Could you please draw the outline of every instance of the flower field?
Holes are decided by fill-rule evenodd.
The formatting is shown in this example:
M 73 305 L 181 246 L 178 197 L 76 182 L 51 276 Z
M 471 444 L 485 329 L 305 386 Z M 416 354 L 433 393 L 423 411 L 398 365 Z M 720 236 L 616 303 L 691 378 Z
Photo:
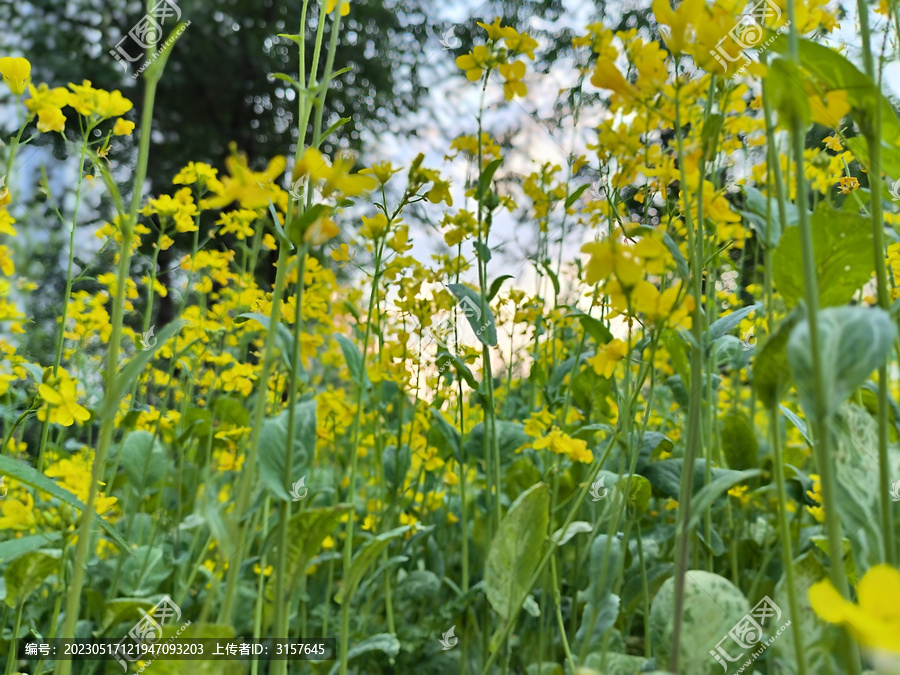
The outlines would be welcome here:
M 147 12 L 170 22 L 135 66 L 141 105 L 99 82 L 39 81 L 40 53 L 0 54 L 1 100 L 14 114 L 0 130 L 0 593 L 0 666 L 4 673 L 400 674 L 900 673 L 900 370 L 900 122 L 892 95 L 900 38 L 900 8 L 894 0 L 843 6 L 817 0 L 651 2 L 651 25 L 620 30 L 600 20 L 573 31 L 570 88 L 539 67 L 544 44 L 523 26 L 489 16 L 470 44 L 445 33 L 458 89 L 478 104 L 465 133 L 448 140 L 443 157 L 411 152 L 405 162 L 328 148 L 350 117 L 333 116 L 325 104 L 353 73 L 334 66 L 341 32 L 352 30 L 356 0 L 303 1 L 290 33 L 270 36 L 290 53 L 291 72 L 275 73 L 296 109 L 296 142 L 276 156 L 253 156 L 235 144 L 217 163 L 190 161 L 161 189 L 147 190 L 157 98 L 172 53 L 193 37 L 189 24 L 160 13 L 164 0 Z M 516 147 L 492 129 L 493 113 L 521 106 L 556 91 L 560 138 L 584 138 L 550 161 L 538 148 Z M 36 197 L 68 237 L 60 256 L 64 285 L 42 278 L 26 203 Z M 27 152 L 48 137 L 78 171 L 62 192 L 22 168 Z M 104 217 L 89 229 L 79 218 L 90 196 Z M 510 227 L 529 252 L 510 263 Z M 418 246 L 432 230 L 439 244 L 428 256 Z M 77 253 L 85 237 L 96 243 L 91 260 Z M 35 318 L 49 302 L 52 321 Z

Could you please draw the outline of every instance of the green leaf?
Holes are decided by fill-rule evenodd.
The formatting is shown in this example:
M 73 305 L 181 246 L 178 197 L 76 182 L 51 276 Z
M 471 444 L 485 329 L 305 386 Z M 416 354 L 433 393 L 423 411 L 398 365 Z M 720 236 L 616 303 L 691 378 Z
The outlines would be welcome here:
M 675 373 L 681 377 L 682 382 L 689 382 L 689 365 L 686 348 L 687 346 L 679 332 L 669 329 L 662 333 L 662 341 L 664 346 L 670 357 Z
M 590 184 L 585 184 L 580 186 L 573 192 L 569 195 L 565 201 L 564 205 L 566 209 L 570 208 L 581 196 L 586 190 L 590 188 Z
M 792 331 L 787 347 L 788 361 L 797 384 L 799 398 L 808 419 L 818 419 L 831 416 L 842 402 L 887 360 L 897 333 L 896 326 L 886 311 L 878 308 L 867 309 L 857 306 L 823 309 L 819 314 L 818 337 L 822 375 L 822 391 L 817 386 L 813 376 L 812 359 L 808 320 L 801 321 Z
M 127 479 L 135 489 L 140 497 L 145 495 L 164 478 L 167 470 L 167 457 L 159 440 L 150 432 L 139 430 L 130 433 L 122 440 L 121 447 L 123 468 Z
M 402 536 L 411 529 L 408 525 L 390 530 L 374 537 L 365 543 L 354 556 L 347 577 L 342 580 L 342 585 L 334 599 L 337 604 L 343 604 L 344 600 L 351 602 L 358 586 L 368 570 L 387 548 L 392 541 Z
M 397 657 L 401 648 L 401 644 L 398 638 L 394 634 L 388 633 L 380 633 L 369 637 L 348 649 L 347 654 L 348 661 L 360 655 L 376 651 L 382 652 L 392 659 Z M 329 672 L 329 675 L 334 675 L 339 672 L 340 664 L 339 658 Z
M 332 208 L 320 203 L 314 205 L 290 221 L 285 228 L 286 235 L 294 245 L 301 246 L 303 242 L 304 235 L 309 226 L 321 218 L 329 215 Z
M 541 266 L 550 278 L 554 289 L 555 294 L 554 297 L 558 297 L 561 291 L 560 283 L 559 279 L 557 275 L 552 269 L 550 265 L 548 260 L 543 260 L 539 262 Z
M 810 446 L 813 446 L 812 441 L 808 433 L 807 423 L 792 411 L 783 405 L 779 405 L 779 408 L 784 416 L 795 426 Z
M 875 113 L 880 105 L 881 111 L 882 138 L 892 145 L 900 138 L 900 123 L 889 100 L 884 96 L 873 80 L 855 66 L 845 57 L 829 47 L 807 39 L 799 39 L 798 44 L 798 54 L 801 65 L 817 80 L 820 87 L 827 91 L 846 91 L 846 99 L 851 108 L 851 115 L 859 126 L 864 135 L 870 135 L 875 130 Z M 788 53 L 788 40 L 784 37 L 778 37 L 772 44 L 772 48 L 783 53 Z M 835 127 L 841 120 L 834 120 Z
M 824 200 L 811 216 L 811 223 L 820 306 L 824 307 L 847 304 L 858 289 L 868 282 L 874 269 L 873 254 L 873 236 L 870 224 L 865 217 L 857 214 L 834 209 Z M 802 250 L 799 228 L 792 227 L 786 229 L 773 256 L 773 276 L 777 288 L 789 307 L 796 305 L 799 300 L 804 298 L 807 279 L 802 266 L 798 260 L 798 252 Z
M 288 545 L 286 557 L 286 569 L 293 588 L 302 576 L 306 574 L 306 570 L 313 556 L 321 550 L 322 542 L 338 528 L 341 516 L 349 510 L 349 506 L 344 504 L 320 508 L 307 508 L 292 515 L 288 522 Z M 268 581 L 267 597 L 274 598 L 275 575 Z M 277 539 L 278 529 L 273 529 L 269 537 L 269 541 L 272 545 Z
M 156 592 L 160 585 L 169 577 L 173 570 L 172 566 L 165 561 L 162 548 L 156 547 L 141 546 L 134 551 L 135 555 L 127 560 L 123 566 L 119 587 L 123 593 L 132 596 L 147 596 Z
M 710 162 L 714 156 L 718 144 L 718 140 L 724 123 L 724 116 L 720 113 L 711 113 L 706 118 L 703 124 L 701 135 L 701 142 L 703 150 L 703 155 L 706 162 Z
M 510 457 L 514 456 L 516 450 L 524 445 L 531 443 L 532 438 L 524 432 L 524 427 L 521 423 L 502 420 L 496 420 L 496 432 L 501 462 Z M 467 457 L 480 460 L 483 456 L 484 440 L 484 423 L 478 423 L 468 433 L 464 442 L 464 450 Z
M 410 447 L 405 442 L 399 449 L 393 444 L 388 446 L 384 451 L 382 457 L 382 470 L 384 480 L 388 487 L 393 491 L 403 487 L 406 476 L 410 468 L 412 455 Z
M 720 318 L 710 325 L 707 335 L 708 337 L 708 344 L 723 336 L 728 334 L 738 326 L 743 319 L 753 312 L 762 308 L 762 303 L 757 303 L 742 308 Z
M 491 285 L 487 298 L 488 302 L 494 299 L 499 291 L 504 281 L 515 278 L 513 275 L 502 275 L 494 280 Z
M 809 99 L 805 94 L 798 96 L 797 85 L 806 80 L 799 68 L 793 61 L 783 58 L 773 58 L 768 65 L 767 90 L 773 107 L 777 112 L 783 124 L 789 128 L 795 120 L 799 120 L 800 124 L 805 128 L 809 126 L 811 117 Z
M 484 196 L 490 187 L 494 175 L 502 162 L 502 158 L 491 161 L 486 167 L 485 167 L 479 179 L 476 191 L 475 197 L 477 201 L 481 201 Z
M 618 484 L 623 486 L 628 483 L 627 505 L 639 514 L 645 513 L 648 509 L 652 491 L 650 482 L 643 476 L 639 475 L 632 475 L 629 481 L 622 481 Z
M 684 459 L 667 459 L 649 464 L 640 472 L 650 481 L 652 486 L 668 497 L 676 500 L 679 498 L 683 463 Z M 695 460 L 693 493 L 695 497 L 704 486 L 705 474 L 705 460 L 700 458 Z M 730 476 L 737 477 L 741 472 L 718 468 L 712 468 L 711 475 L 714 480 L 720 477 Z
M 0 455 L 0 474 L 14 478 L 28 486 L 45 492 L 80 511 L 84 512 L 85 506 L 75 495 L 61 487 L 54 481 L 30 466 L 7 456 Z M 131 553 L 130 547 L 116 530 L 95 512 L 94 517 L 103 529 L 122 549 Z
M 495 319 L 489 306 L 485 306 L 483 311 L 481 307 L 481 297 L 474 291 L 464 284 L 448 284 L 448 288 L 460 301 L 458 306 L 466 317 L 478 340 L 483 344 L 490 347 L 497 346 L 497 339 Z
M 334 133 L 343 126 L 350 122 L 353 119 L 350 117 L 345 117 L 339 119 L 328 127 L 322 135 L 322 139 L 326 139 Z
M 754 428 L 748 415 L 743 412 L 728 412 L 720 418 L 720 434 L 722 450 L 728 467 L 733 470 L 742 471 L 757 465 L 759 445 Z
M 284 410 L 276 417 L 265 420 L 260 433 L 259 444 L 259 469 L 263 481 L 275 497 L 285 501 L 292 501 L 293 497 L 289 493 L 284 481 L 294 482 L 306 473 L 311 459 L 315 454 L 315 446 L 317 437 L 316 426 L 316 400 L 299 402 L 295 408 L 294 437 L 292 444 L 288 439 L 288 410 Z M 290 450 L 293 454 L 291 464 L 290 476 L 286 476 L 287 454 Z
M 792 330 L 805 314 L 799 306 L 782 320 L 777 328 L 757 353 L 752 371 L 753 385 L 761 402 L 768 408 L 772 408 L 778 404 L 789 383 L 789 371 L 787 359 L 787 344 Z
M 509 619 L 513 612 L 517 610 L 520 597 L 531 590 L 528 584 L 541 559 L 548 528 L 550 499 L 546 484 L 538 483 L 521 494 L 510 507 L 493 538 L 485 565 L 484 579 L 486 596 L 493 609 L 505 620 Z
M 306 94 L 308 90 L 296 79 L 289 75 L 284 73 L 279 72 L 269 74 L 272 78 L 286 82 L 292 85 L 301 95 Z M 285 37 L 295 41 L 299 44 L 298 40 L 299 36 L 283 34 L 279 34 L 279 37 Z
M 700 490 L 691 500 L 691 515 L 688 527 L 693 528 L 704 515 L 707 509 L 711 507 L 714 501 L 723 495 L 736 484 L 762 474 L 761 469 L 750 469 L 743 471 L 731 471 L 727 474 L 718 476 Z
M 667 232 L 663 234 L 663 241 L 675 261 L 678 272 L 682 279 L 687 280 L 690 274 L 687 262 L 679 247 L 672 237 Z
M 745 210 L 738 211 L 748 220 L 752 228 L 767 246 L 776 247 L 780 240 L 782 233 L 788 226 L 795 225 L 799 218 L 799 213 L 795 204 L 788 202 L 785 206 L 786 223 L 781 222 L 777 203 L 774 196 L 771 201 L 771 211 L 769 211 L 769 198 L 756 188 L 744 186 L 744 202 Z M 770 219 L 771 231 L 767 234 L 767 212 Z
M 557 547 L 563 546 L 576 535 L 582 533 L 589 533 L 593 531 L 593 525 L 585 521 L 574 521 L 564 530 L 561 528 L 555 531 L 551 538 Z
M 458 462 L 462 463 L 462 443 L 461 436 L 458 430 L 449 423 L 443 416 L 440 411 L 432 407 L 431 410 L 431 419 L 437 428 L 444 437 L 450 447 L 454 457 Z
M 340 346 L 349 370 L 354 381 L 358 387 L 363 388 L 365 384 L 364 362 L 362 354 L 356 344 L 351 340 L 345 336 L 339 334 L 334 336 Z
M 9 565 L 5 571 L 6 595 L 5 602 L 10 607 L 15 608 L 21 605 L 33 593 L 41 586 L 47 577 L 59 571 L 61 551 L 53 550 L 51 551 L 33 551 L 20 556 Z
M 112 396 L 106 399 L 103 415 L 116 414 L 119 408 L 120 400 L 133 382 L 144 368 L 151 360 L 159 349 L 164 345 L 179 331 L 183 324 L 182 320 L 178 319 L 163 328 L 156 337 L 157 341 L 150 349 L 141 349 L 117 374 Z
M 602 321 L 579 310 L 574 314 L 581 323 L 583 328 L 596 342 L 599 345 L 607 344 L 613 339 L 613 335 Z
M 280 322 L 277 326 L 276 343 L 286 367 L 290 368 L 290 361 L 293 349 L 293 335 L 287 326 Z M 258 313 L 243 313 L 234 318 L 234 324 L 240 324 L 250 320 L 254 320 L 264 327 L 267 331 L 270 330 L 271 322 L 271 317 Z
M 44 534 L 29 535 L 16 539 L 0 542 L 0 561 L 7 562 L 14 560 L 20 556 L 40 548 L 45 547 L 60 540 L 63 536 L 58 532 L 51 531 Z
M 743 616 L 750 612 L 750 604 L 738 588 L 728 580 L 714 573 L 698 570 L 689 570 L 685 573 L 681 638 L 678 652 L 679 664 L 678 672 L 693 675 L 713 675 L 722 673 L 721 667 L 709 654 Z M 654 655 L 658 664 L 666 664 L 670 661 L 673 642 L 675 594 L 675 577 L 665 580 L 652 602 L 649 621 Z M 765 626 L 767 630 L 774 621 L 770 620 Z
M 576 634 L 576 640 L 593 642 L 600 633 L 604 632 L 615 622 L 619 607 L 619 598 L 612 592 L 619 577 L 623 559 L 622 545 L 616 537 L 611 538 L 604 534 L 597 536 L 591 544 L 588 567 L 589 584 L 585 593 L 586 603 L 581 625 Z
M 468 384 L 473 389 L 478 389 L 478 382 L 471 371 L 462 359 L 445 350 L 442 349 L 438 351 L 436 365 L 440 373 L 444 372 L 448 363 L 452 365 L 458 376 Z

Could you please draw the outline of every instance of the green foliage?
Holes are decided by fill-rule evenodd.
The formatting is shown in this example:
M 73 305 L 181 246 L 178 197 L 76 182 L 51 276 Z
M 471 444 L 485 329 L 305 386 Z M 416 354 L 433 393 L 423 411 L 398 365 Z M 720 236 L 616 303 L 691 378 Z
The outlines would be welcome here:
M 870 280 L 873 270 L 873 233 L 865 217 L 848 211 L 834 209 L 826 202 L 822 202 L 811 216 L 811 222 L 820 306 L 827 307 L 846 304 L 856 291 Z M 805 297 L 806 280 L 802 267 L 798 262 L 798 253 L 801 249 L 799 228 L 790 227 L 785 230 L 773 257 L 773 274 L 776 287 L 788 305 L 792 307 Z
M 808 419 L 831 416 L 848 396 L 867 379 L 873 371 L 883 364 L 892 347 L 897 331 L 896 327 L 886 311 L 878 309 L 865 309 L 861 307 L 842 307 L 823 310 L 819 315 L 819 336 L 823 378 L 821 391 L 814 380 L 808 319 L 801 322 L 792 330 L 787 347 L 788 361 L 797 384 L 798 395 Z
M 522 493 L 510 507 L 492 540 L 485 564 L 484 578 L 486 596 L 493 609 L 504 619 L 508 619 L 516 608 L 520 597 L 530 590 L 528 583 L 542 556 L 547 535 L 550 497 L 545 484 L 539 483 Z

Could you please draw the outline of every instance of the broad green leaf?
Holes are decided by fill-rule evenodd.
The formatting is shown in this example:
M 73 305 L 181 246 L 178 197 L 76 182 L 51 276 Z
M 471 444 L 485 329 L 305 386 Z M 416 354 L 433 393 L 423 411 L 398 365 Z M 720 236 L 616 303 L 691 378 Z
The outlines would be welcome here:
M 532 438 L 524 432 L 524 426 L 520 423 L 501 420 L 496 420 L 497 437 L 501 462 L 513 456 L 518 448 L 531 442 Z M 474 458 L 482 458 L 484 450 L 484 423 L 477 423 L 468 434 L 463 445 L 466 456 Z
M 29 535 L 16 539 L 0 542 L 0 563 L 9 562 L 20 556 L 32 551 L 45 547 L 58 541 L 63 537 L 60 533 L 51 531 L 44 534 Z
M 26 601 L 30 595 L 40 587 L 48 576 L 59 572 L 61 551 L 57 550 L 49 551 L 33 551 L 20 556 L 8 566 L 5 573 L 6 593 L 5 603 L 10 607 L 15 608 Z
M 846 101 L 851 107 L 850 113 L 864 134 L 871 133 L 875 127 L 875 113 L 880 105 L 881 112 L 882 139 L 894 145 L 900 137 L 900 123 L 889 101 L 881 92 L 878 86 L 845 57 L 828 46 L 806 39 L 799 39 L 798 44 L 798 54 L 801 66 L 816 80 L 820 90 L 827 92 L 836 91 L 846 92 Z M 788 39 L 780 35 L 772 42 L 772 49 L 784 53 L 788 53 Z M 803 80 L 796 78 L 794 86 Z M 841 120 L 833 120 L 835 127 Z
M 30 487 L 38 489 L 49 494 L 81 512 L 86 506 L 75 495 L 61 487 L 54 481 L 30 466 L 7 456 L 0 455 L 0 475 L 11 477 Z M 103 529 L 122 549 L 131 553 L 131 549 L 118 532 L 95 512 L 94 517 Z
M 345 601 L 351 602 L 358 586 L 369 569 L 387 548 L 392 541 L 402 536 L 411 529 L 408 525 L 393 529 L 373 537 L 362 546 L 353 558 L 347 577 L 343 579 L 341 587 L 334 599 L 337 604 L 341 604 Z
M 757 466 L 759 445 L 754 428 L 748 415 L 743 412 L 730 411 L 720 418 L 720 444 L 727 464 L 730 469 L 741 471 Z
M 292 498 L 285 483 L 286 479 L 291 485 L 306 474 L 311 460 L 315 456 L 316 432 L 316 400 L 309 400 L 298 403 L 295 410 L 293 443 L 288 440 L 288 410 L 284 410 L 276 417 L 265 420 L 260 433 L 259 444 L 259 468 L 262 479 L 274 497 L 290 502 Z M 292 452 L 290 476 L 286 476 L 287 452 Z
M 790 60 L 785 58 L 776 57 L 769 62 L 766 82 L 769 98 L 783 125 L 789 128 L 796 119 L 805 128 L 809 126 L 811 119 L 809 98 L 805 95 L 798 95 L 797 84 L 806 80 L 797 64 Z
M 161 584 L 169 577 L 173 570 L 171 563 L 167 563 L 164 559 L 163 548 L 157 547 L 141 546 L 134 551 L 134 556 L 128 559 L 123 566 L 119 587 L 122 592 L 131 596 L 146 596 L 155 593 Z
M 882 561 L 883 541 L 878 519 L 871 516 L 878 511 L 880 501 L 877 489 L 873 489 L 873 481 L 879 474 L 878 454 L 874 450 L 878 445 L 878 432 L 876 420 L 863 408 L 853 403 L 846 403 L 839 408 L 835 416 L 833 425 L 835 442 L 831 449 L 835 474 L 839 479 L 840 489 L 836 491 L 836 504 L 846 539 L 850 542 L 854 560 L 863 570 Z
M 150 489 L 157 485 L 167 473 L 167 457 L 160 441 L 147 431 L 139 430 L 128 434 L 121 442 L 122 464 L 127 479 L 140 496 L 146 495 Z
M 238 660 L 225 660 L 220 657 L 205 660 L 194 657 L 180 659 L 171 657 L 153 659 L 152 666 L 148 666 L 144 672 L 150 671 L 155 675 L 211 675 L 246 675 L 247 671 L 246 661 Z M 213 638 L 230 640 L 235 638 L 235 630 L 230 624 L 192 623 L 183 616 L 178 622 L 171 621 L 162 627 L 162 641 L 173 641 L 183 639 L 209 639 Z
M 148 598 L 115 598 L 104 603 L 103 612 L 103 625 L 101 631 L 102 634 L 109 630 L 116 623 L 128 621 L 136 621 L 143 617 L 143 613 L 152 608 L 156 603 Z
M 728 580 L 711 572 L 696 570 L 688 570 L 685 575 L 682 627 L 679 649 L 679 673 L 694 675 L 722 675 L 722 667 L 709 653 L 729 632 L 740 619 L 750 611 L 750 604 L 738 588 Z M 675 577 L 665 580 L 652 603 L 649 622 L 654 656 L 658 664 L 666 664 L 670 662 L 674 623 Z M 772 623 L 771 617 L 765 628 Z
M 233 396 L 220 396 L 215 399 L 213 406 L 214 415 L 217 421 L 232 427 L 244 427 L 249 425 L 250 415 L 245 403 L 239 399 Z
M 789 371 L 787 359 L 787 345 L 790 333 L 803 316 L 802 308 L 798 307 L 782 320 L 774 332 L 757 352 L 752 371 L 753 385 L 760 400 L 766 408 L 771 408 L 777 405 L 789 383 Z
M 394 634 L 388 633 L 381 633 L 371 636 L 349 648 L 347 652 L 348 661 L 360 655 L 376 651 L 382 652 L 392 659 L 398 656 L 401 648 L 401 644 L 398 638 Z M 339 671 L 341 663 L 338 658 L 329 672 L 329 675 L 336 675 Z M 331 658 L 336 658 L 333 654 Z
M 820 306 L 825 307 L 846 304 L 858 289 L 868 282 L 874 269 L 873 254 L 873 236 L 870 224 L 865 217 L 857 214 L 834 209 L 824 200 L 811 216 L 811 223 Z M 773 256 L 773 275 L 776 287 L 789 307 L 796 305 L 799 300 L 804 299 L 807 279 L 799 260 L 799 253 L 802 249 L 799 228 L 790 227 L 786 229 Z
M 878 368 L 885 362 L 896 337 L 897 329 L 887 312 L 878 308 L 867 309 L 858 306 L 823 309 L 819 314 L 818 330 L 822 375 L 822 392 L 817 386 L 813 376 L 812 359 L 808 320 L 801 321 L 792 331 L 787 347 L 788 361 L 795 379 L 800 400 L 808 419 L 818 419 L 822 416 L 831 416 L 842 402 Z
M 483 311 L 481 307 L 481 297 L 474 291 L 464 284 L 448 284 L 448 288 L 459 300 L 459 306 L 468 321 L 478 340 L 483 344 L 490 347 L 497 345 L 497 339 L 495 319 L 489 306 L 485 306 Z
M 493 538 L 485 565 L 484 579 L 486 596 L 493 609 L 504 619 L 509 619 L 512 613 L 517 610 L 520 597 L 530 592 L 529 582 L 541 559 L 547 535 L 550 499 L 546 484 L 538 483 L 521 494 L 510 507 Z
M 679 500 L 682 469 L 684 459 L 668 459 L 651 463 L 645 467 L 641 472 L 650 482 L 652 486 L 670 498 Z M 704 487 L 705 475 L 705 460 L 698 457 L 695 461 L 693 480 L 693 492 L 695 496 Z M 731 476 L 738 477 L 741 472 L 718 468 L 713 468 L 710 475 L 714 480 L 721 476 Z
M 288 546 L 286 560 L 288 574 L 292 587 L 297 583 L 308 567 L 313 556 L 321 550 L 322 542 L 335 531 L 340 524 L 340 518 L 350 509 L 345 503 L 329 507 L 304 509 L 292 515 L 288 522 Z M 266 594 L 270 599 L 274 598 L 275 574 L 270 578 Z M 277 540 L 277 528 L 270 535 L 269 540 L 273 545 Z

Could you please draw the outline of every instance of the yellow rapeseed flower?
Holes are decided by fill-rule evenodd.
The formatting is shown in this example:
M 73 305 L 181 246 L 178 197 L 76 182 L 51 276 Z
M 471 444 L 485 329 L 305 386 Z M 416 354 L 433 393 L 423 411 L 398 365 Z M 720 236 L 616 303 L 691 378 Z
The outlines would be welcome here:
M 869 569 L 860 581 L 857 591 L 858 605 L 847 600 L 835 589 L 830 580 L 824 579 L 809 588 L 809 600 L 815 613 L 828 623 L 845 625 L 856 640 L 864 646 L 900 654 L 900 571 L 886 564 L 879 564 Z
M 3 77 L 3 79 L 14 95 L 18 96 L 24 93 L 26 86 L 30 80 L 31 64 L 27 59 L 20 57 L 2 57 L 0 60 L 0 73 Z

